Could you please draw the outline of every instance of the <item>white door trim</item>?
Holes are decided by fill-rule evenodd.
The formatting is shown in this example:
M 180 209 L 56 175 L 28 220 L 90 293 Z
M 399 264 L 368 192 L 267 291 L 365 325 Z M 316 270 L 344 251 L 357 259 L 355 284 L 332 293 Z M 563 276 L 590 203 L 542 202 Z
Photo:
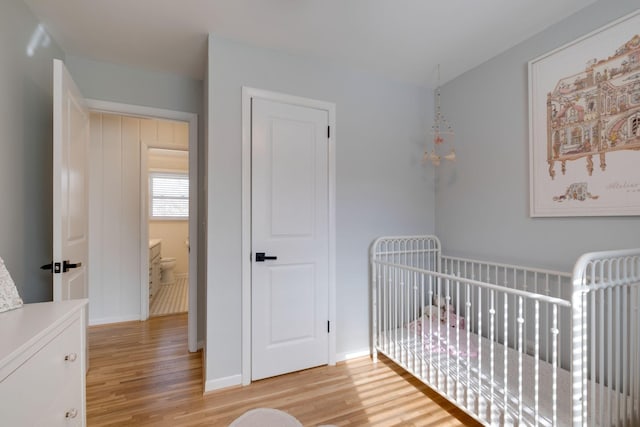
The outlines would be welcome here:
M 336 307 L 335 299 L 336 293 L 335 268 L 336 264 L 335 189 L 335 163 L 336 107 L 334 103 L 316 100 L 248 87 L 242 87 L 242 248 L 241 252 L 242 274 L 242 384 L 247 385 L 251 383 L 251 253 L 251 99 L 258 98 L 328 111 L 330 129 L 328 166 L 329 192 L 329 276 L 328 293 L 329 319 L 331 327 L 329 335 L 328 358 L 330 366 L 336 364 L 336 328 L 335 315 Z
M 90 99 L 86 99 L 87 105 L 91 111 L 149 118 L 165 119 L 188 122 L 189 126 L 189 171 L 190 193 L 189 238 L 190 247 L 189 258 L 189 277 L 188 348 L 190 352 L 198 351 L 197 332 L 197 298 L 198 278 L 197 274 L 198 246 L 198 235 L 197 231 L 198 219 L 198 167 L 197 163 L 198 151 L 197 137 L 198 133 L 197 114 L 171 110 Z M 142 205 L 140 223 L 141 227 L 141 240 L 140 244 L 141 264 L 141 320 L 146 320 L 148 316 L 149 299 L 148 288 L 148 230 L 147 225 L 148 215 L 146 207 L 147 181 L 141 172 L 140 180 L 141 184 Z M 144 155 L 140 159 L 147 159 Z

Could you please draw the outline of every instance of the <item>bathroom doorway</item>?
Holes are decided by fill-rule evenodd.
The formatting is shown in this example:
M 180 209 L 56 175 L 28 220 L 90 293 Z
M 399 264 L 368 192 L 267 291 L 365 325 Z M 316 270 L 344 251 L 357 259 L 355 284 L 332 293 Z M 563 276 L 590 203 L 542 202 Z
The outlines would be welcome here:
M 91 306 L 89 324 L 94 325 L 135 320 L 147 320 L 149 316 L 149 286 L 151 269 L 149 263 L 149 206 L 148 149 L 160 149 L 182 151 L 188 160 L 188 216 L 185 222 L 189 231 L 180 239 L 188 256 L 188 350 L 194 352 L 203 346 L 198 340 L 198 186 L 197 138 L 198 126 L 196 114 L 94 100 L 87 100 L 91 113 L 91 141 L 90 181 L 93 189 L 90 193 L 90 230 L 92 237 L 90 244 L 90 301 Z M 156 270 L 157 283 L 161 286 L 162 274 Z
M 148 205 L 149 269 L 149 317 L 188 313 L 189 289 L 189 150 L 148 147 L 146 151 L 147 159 Z M 170 140 L 176 146 L 188 146 L 187 142 L 188 128 L 186 123 L 178 122 L 169 122 L 157 127 L 171 133 L 173 138 L 165 136 L 159 140 Z

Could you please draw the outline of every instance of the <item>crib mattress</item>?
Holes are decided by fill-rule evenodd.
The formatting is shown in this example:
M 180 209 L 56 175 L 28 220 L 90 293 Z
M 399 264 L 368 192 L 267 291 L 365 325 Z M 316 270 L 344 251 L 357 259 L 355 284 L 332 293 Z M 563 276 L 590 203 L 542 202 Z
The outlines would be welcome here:
M 515 350 L 483 337 L 478 341 L 478 335 L 469 332 L 469 341 L 475 345 L 476 357 L 459 356 L 450 352 L 430 352 L 421 336 L 406 327 L 380 334 L 379 351 L 477 417 L 491 420 L 491 424 L 513 425 L 515 420 L 520 419 L 526 425 L 536 425 L 536 395 L 535 384 L 536 366 L 539 380 L 537 393 L 538 425 L 545 426 L 553 425 L 554 410 L 553 403 L 553 382 L 554 368 L 551 364 Z M 571 376 L 568 370 L 555 367 L 557 404 L 555 410 L 557 425 L 571 426 Z M 453 328 L 450 333 L 450 342 L 456 344 L 456 332 Z M 459 339 L 466 342 L 467 332 L 461 329 Z M 505 360 L 507 365 L 506 398 L 504 372 Z M 493 344 L 493 375 L 491 368 L 491 348 Z M 603 400 L 605 412 L 608 398 Z M 594 416 L 599 419 L 599 407 Z M 590 421 L 588 425 L 599 425 Z M 595 392 L 600 393 L 599 386 Z

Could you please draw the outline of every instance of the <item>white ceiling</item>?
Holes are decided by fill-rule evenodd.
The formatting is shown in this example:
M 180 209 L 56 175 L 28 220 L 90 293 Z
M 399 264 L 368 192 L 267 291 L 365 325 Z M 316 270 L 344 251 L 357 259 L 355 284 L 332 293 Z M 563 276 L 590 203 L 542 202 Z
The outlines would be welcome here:
M 392 78 L 428 86 L 436 86 L 436 64 L 441 63 L 441 82 L 446 82 L 592 3 L 596 0 L 284 0 L 25 0 L 57 42 L 70 55 L 178 74 L 200 79 L 204 77 L 206 54 L 206 35 L 211 32 L 223 37 L 258 46 L 311 56 L 382 74 Z

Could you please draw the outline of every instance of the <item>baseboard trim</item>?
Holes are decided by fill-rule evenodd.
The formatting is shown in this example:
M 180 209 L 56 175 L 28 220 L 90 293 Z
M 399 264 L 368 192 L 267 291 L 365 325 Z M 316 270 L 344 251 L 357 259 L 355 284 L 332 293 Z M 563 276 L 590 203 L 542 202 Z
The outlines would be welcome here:
M 205 349 L 204 348 L 204 340 L 201 340 L 197 342 L 197 350 Z
M 371 352 L 369 348 L 364 348 L 366 349 L 361 349 L 359 350 L 341 353 L 336 354 L 336 358 L 337 362 L 340 362 L 348 360 L 362 357 L 367 356 L 371 354 Z
M 140 315 L 130 315 L 128 316 L 122 316 L 110 317 L 94 319 L 89 318 L 89 326 L 94 326 L 107 324 L 118 323 L 133 321 L 141 321 Z
M 242 376 L 239 374 L 226 377 L 209 380 L 206 381 L 204 391 L 205 393 L 219 390 L 230 387 L 239 386 L 242 384 Z

